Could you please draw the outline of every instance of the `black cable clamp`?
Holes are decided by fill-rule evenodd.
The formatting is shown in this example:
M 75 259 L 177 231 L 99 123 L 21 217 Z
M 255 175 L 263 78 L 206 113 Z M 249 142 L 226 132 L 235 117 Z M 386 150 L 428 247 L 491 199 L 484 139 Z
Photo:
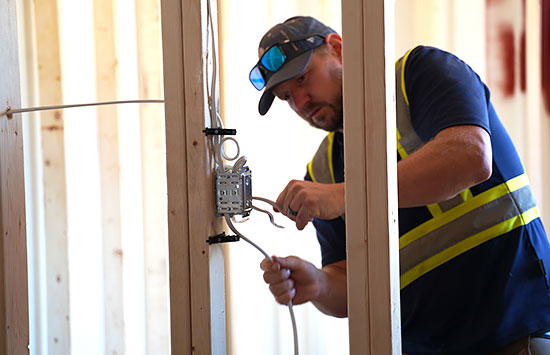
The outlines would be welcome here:
M 213 236 L 209 237 L 206 241 L 209 245 L 216 244 L 220 243 L 235 242 L 240 240 L 240 237 L 237 235 L 226 235 L 224 231 L 222 233 L 215 236 Z
M 206 136 L 213 135 L 236 135 L 236 129 L 213 128 L 206 128 L 202 131 L 204 132 Z

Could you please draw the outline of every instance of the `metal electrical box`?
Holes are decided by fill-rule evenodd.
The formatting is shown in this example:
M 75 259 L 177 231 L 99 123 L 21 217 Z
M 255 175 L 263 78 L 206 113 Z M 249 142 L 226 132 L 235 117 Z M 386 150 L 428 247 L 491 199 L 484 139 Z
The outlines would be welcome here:
M 246 166 L 244 166 L 237 172 L 230 171 L 218 172 L 216 174 L 216 203 L 218 216 L 227 215 L 231 216 L 238 215 L 248 216 L 252 208 L 252 177 L 250 169 Z

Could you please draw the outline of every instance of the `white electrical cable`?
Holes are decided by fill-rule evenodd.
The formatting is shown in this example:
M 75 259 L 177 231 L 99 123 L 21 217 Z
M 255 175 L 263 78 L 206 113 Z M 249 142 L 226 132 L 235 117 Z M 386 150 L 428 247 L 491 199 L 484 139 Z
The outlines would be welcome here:
M 7 115 L 14 115 L 12 114 L 31 112 L 37 111 L 52 110 L 79 107 L 110 105 L 122 104 L 135 103 L 164 103 L 164 100 L 156 99 L 144 99 L 142 100 L 134 100 L 114 101 L 102 102 L 79 104 L 72 104 L 52 106 L 45 106 L 35 107 L 16 109 L 9 108 L 5 111 L 0 114 L 0 116 Z
M 210 107 L 211 125 L 217 127 L 223 128 L 223 122 L 219 114 L 219 102 L 216 91 L 217 67 L 217 60 L 215 34 L 212 15 L 210 0 L 207 0 L 207 15 L 212 34 L 211 38 L 212 50 L 212 61 L 213 63 L 212 78 L 209 103 Z M 215 151 L 215 160 L 220 168 L 225 172 L 225 167 L 223 163 L 222 157 L 229 161 L 237 159 L 240 153 L 240 149 L 237 140 L 231 137 L 223 138 L 219 136 L 213 136 L 213 140 Z M 225 215 L 226 222 L 230 229 L 237 235 L 260 251 L 268 260 L 273 261 L 271 257 L 266 252 L 253 242 L 237 231 L 228 215 Z M 294 354 L 299 355 L 296 321 L 291 300 L 287 305 L 289 309 L 293 328 L 294 342 Z M 237 154 L 233 157 L 228 157 L 223 148 L 223 143 L 228 140 L 233 141 L 237 147 Z M 233 167 L 233 173 L 240 166 L 244 165 L 242 156 Z M 208 24 L 207 26 L 207 43 L 208 41 Z
M 283 229 L 285 227 L 278 224 L 275 222 L 273 214 L 268 211 L 257 207 L 258 206 L 252 205 L 252 209 L 262 212 L 268 215 L 270 221 L 275 227 Z
M 236 139 L 232 137 L 224 137 L 220 142 L 218 148 L 220 150 L 221 154 L 222 157 L 227 160 L 230 161 L 237 160 L 235 159 L 239 158 L 240 152 L 240 148 L 238 143 Z M 235 155 L 232 157 L 226 155 L 224 144 L 227 141 L 231 141 L 235 143 L 237 151 Z
M 263 249 L 246 237 L 236 229 L 231 221 L 231 218 L 227 215 L 225 215 L 225 219 L 227 224 L 232 231 L 242 239 L 244 240 L 260 251 L 271 263 L 273 260 Z M 295 317 L 293 310 L 293 305 L 292 301 L 288 301 L 287 305 L 289 309 L 293 330 L 294 344 L 294 354 L 299 355 L 298 341 L 297 328 Z
M 254 199 L 270 204 L 272 207 L 277 208 L 278 208 L 275 202 L 272 201 L 266 198 L 256 196 L 252 196 L 252 199 Z
M 246 163 L 247 161 L 247 160 L 246 156 L 241 156 L 235 163 L 232 168 L 232 172 L 234 173 L 238 173 Z
M 207 21 L 206 34 L 207 36 L 206 41 L 212 45 L 212 75 L 210 87 L 207 84 L 207 89 L 209 97 L 210 126 L 213 127 L 223 128 L 223 122 L 219 114 L 218 99 L 216 90 L 217 68 L 217 60 L 215 46 L 215 34 L 213 24 L 210 1 L 211 0 L 207 0 Z M 221 170 L 225 172 L 225 168 L 221 151 L 222 149 L 221 136 L 213 136 L 212 140 L 214 147 L 215 162 Z M 207 79 L 208 77 L 208 66 L 207 64 L 206 69 Z M 207 58 L 208 56 L 208 47 L 207 45 Z M 211 39 L 209 42 L 210 36 L 211 31 Z

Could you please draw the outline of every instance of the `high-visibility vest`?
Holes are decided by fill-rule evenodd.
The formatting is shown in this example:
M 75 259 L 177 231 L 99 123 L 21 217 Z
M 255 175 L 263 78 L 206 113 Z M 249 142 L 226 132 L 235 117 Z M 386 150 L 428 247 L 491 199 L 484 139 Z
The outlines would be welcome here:
M 454 258 L 483 243 L 507 233 L 514 229 L 527 224 L 540 216 L 534 196 L 529 185 L 527 175 L 523 173 L 485 191 L 475 196 L 468 188 L 449 200 L 426 206 L 430 212 L 431 218 L 399 236 L 401 290 L 423 275 Z M 396 62 L 396 103 L 397 125 L 397 148 L 400 158 L 404 159 L 424 145 L 412 125 L 406 88 L 404 70 L 410 50 Z M 313 182 L 328 183 L 335 183 L 332 152 L 333 153 L 334 132 L 330 132 L 323 141 L 313 159 L 308 165 L 308 172 Z

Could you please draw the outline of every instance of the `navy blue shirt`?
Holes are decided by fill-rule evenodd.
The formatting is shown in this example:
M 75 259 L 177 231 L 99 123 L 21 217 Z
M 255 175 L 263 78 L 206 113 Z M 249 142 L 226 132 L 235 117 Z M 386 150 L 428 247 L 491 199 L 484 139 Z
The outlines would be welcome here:
M 550 298 L 549 285 L 550 247 L 540 217 L 529 223 L 471 249 L 425 274 L 401 290 L 402 334 L 403 351 L 410 355 L 419 354 L 484 354 L 537 331 L 550 329 Z M 473 197 L 525 172 L 511 140 L 491 104 L 489 90 L 470 67 L 452 54 L 430 47 L 418 46 L 410 54 L 405 65 L 405 79 L 412 125 L 422 141 L 427 142 L 444 129 L 458 125 L 477 125 L 490 134 L 493 153 L 493 168 L 491 177 L 486 181 L 470 188 Z M 346 259 L 345 222 L 341 217 L 330 221 L 314 219 L 322 254 L 322 265 Z M 427 207 L 399 208 L 399 232 L 400 236 L 433 217 Z M 344 182 L 343 135 L 336 131 L 333 147 L 333 166 L 336 182 Z M 306 174 L 306 180 L 312 179 Z

